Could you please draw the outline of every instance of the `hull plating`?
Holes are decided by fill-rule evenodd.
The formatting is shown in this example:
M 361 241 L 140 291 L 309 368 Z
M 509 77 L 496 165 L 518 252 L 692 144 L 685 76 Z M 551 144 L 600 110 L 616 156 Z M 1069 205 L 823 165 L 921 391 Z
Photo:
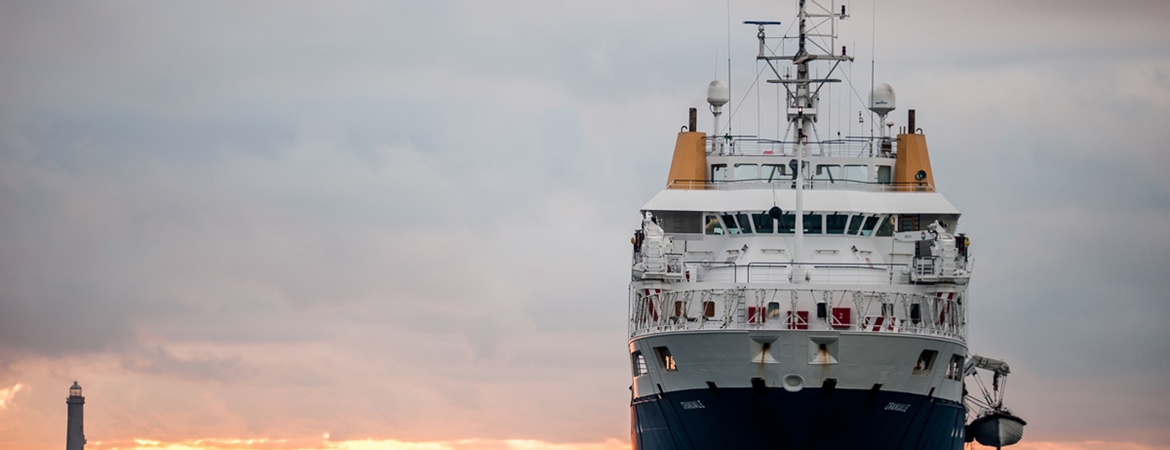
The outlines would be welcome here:
M 634 399 L 631 404 L 632 440 L 634 448 L 640 450 L 697 449 L 908 450 L 961 450 L 963 444 L 964 410 L 961 404 L 941 399 L 911 394 L 878 391 L 836 389 L 831 392 L 807 388 L 795 393 L 776 388 L 756 390 L 751 388 L 720 388 L 677 391 Z

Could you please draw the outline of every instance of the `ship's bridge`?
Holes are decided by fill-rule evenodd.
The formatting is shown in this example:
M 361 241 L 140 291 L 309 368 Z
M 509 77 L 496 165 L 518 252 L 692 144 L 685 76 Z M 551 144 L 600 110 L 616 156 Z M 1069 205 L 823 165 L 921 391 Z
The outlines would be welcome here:
M 944 230 L 955 230 L 961 213 L 938 192 L 878 192 L 847 190 L 805 190 L 801 234 L 808 244 L 802 255 L 796 247 L 797 222 L 794 191 L 788 189 L 706 190 L 664 189 L 643 207 L 642 212 L 649 215 L 671 247 L 668 257 L 678 261 L 672 265 L 680 270 L 688 263 L 699 263 L 703 269 L 694 270 L 694 281 L 758 282 L 770 279 L 786 281 L 793 264 L 809 263 L 815 278 L 845 282 L 915 284 L 913 274 L 933 270 L 934 262 L 931 247 L 937 234 L 930 227 L 936 223 Z M 962 235 L 964 259 L 966 237 Z M 635 251 L 635 264 L 641 252 Z M 674 276 L 683 277 L 686 273 L 678 272 Z
M 896 140 L 886 139 L 844 139 L 825 141 L 809 145 L 810 153 L 805 159 L 805 168 L 812 176 L 807 180 L 819 185 L 837 185 L 859 189 L 878 190 L 888 189 L 894 183 L 893 172 L 896 161 Z M 706 180 L 715 185 L 730 183 L 768 183 L 795 178 L 797 162 L 795 153 L 796 143 L 752 137 L 739 137 L 723 136 L 706 138 L 704 144 L 708 169 Z
M 749 137 L 716 136 L 703 138 L 702 147 L 704 151 L 704 176 L 697 179 L 672 178 L 668 187 L 675 189 L 737 189 L 768 188 L 793 189 L 797 166 L 795 143 Z M 880 139 L 845 139 L 819 142 L 808 146 L 811 151 L 804 159 L 807 188 L 814 189 L 858 190 L 879 192 L 886 191 L 933 191 L 932 179 L 895 181 L 895 173 L 898 139 L 884 138 Z
M 790 187 L 791 182 L 774 182 L 770 183 L 753 183 L 751 189 L 666 189 L 661 191 L 641 208 L 645 211 L 668 211 L 710 212 L 745 211 L 762 212 L 776 206 L 785 211 L 795 210 L 795 196 Z M 958 217 L 959 212 L 943 195 L 936 192 L 916 192 L 819 189 L 814 187 L 804 190 L 804 209 L 809 210 L 853 212 L 875 214 L 940 215 Z

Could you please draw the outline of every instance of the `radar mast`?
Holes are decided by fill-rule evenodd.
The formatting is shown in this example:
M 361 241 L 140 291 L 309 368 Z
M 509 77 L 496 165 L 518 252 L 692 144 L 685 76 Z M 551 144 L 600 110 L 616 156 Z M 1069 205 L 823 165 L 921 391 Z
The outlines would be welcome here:
M 837 82 L 842 80 L 829 78 L 842 61 L 854 61 L 842 45 L 840 55 L 834 53 L 836 46 L 836 21 L 849 17 L 843 4 L 838 11 L 835 2 L 830 1 L 826 7 L 823 1 L 811 0 L 798 0 L 798 32 L 796 53 L 791 55 L 769 54 L 765 29 L 769 25 L 779 25 L 779 22 L 748 21 L 744 23 L 758 25 L 759 51 L 757 60 L 765 61 L 776 77 L 767 82 L 781 84 L 786 88 L 787 117 L 790 133 L 795 136 L 794 149 L 797 156 L 794 176 L 795 186 L 795 250 L 792 256 L 794 262 L 793 283 L 803 283 L 806 279 L 804 269 L 799 263 L 805 260 L 803 236 L 803 192 L 806 182 L 804 162 L 808 148 L 810 136 L 816 137 L 817 106 L 820 90 L 826 83 Z M 824 78 L 810 78 L 809 63 L 814 61 L 834 62 Z M 776 65 L 776 61 L 789 61 L 796 66 L 796 77 L 782 76 Z M 791 39 L 786 36 L 780 39 Z

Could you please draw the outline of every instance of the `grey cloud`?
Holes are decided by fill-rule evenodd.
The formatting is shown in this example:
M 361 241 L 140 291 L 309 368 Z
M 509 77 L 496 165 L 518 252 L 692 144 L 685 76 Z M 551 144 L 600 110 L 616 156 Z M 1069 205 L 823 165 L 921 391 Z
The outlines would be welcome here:
M 231 383 L 254 375 L 257 371 L 244 363 L 240 356 L 220 357 L 207 355 L 188 358 L 180 358 L 161 348 L 155 348 L 143 351 L 136 355 L 124 357 L 121 363 L 122 368 L 130 371 L 172 377 L 177 377 L 198 382 L 212 382 Z

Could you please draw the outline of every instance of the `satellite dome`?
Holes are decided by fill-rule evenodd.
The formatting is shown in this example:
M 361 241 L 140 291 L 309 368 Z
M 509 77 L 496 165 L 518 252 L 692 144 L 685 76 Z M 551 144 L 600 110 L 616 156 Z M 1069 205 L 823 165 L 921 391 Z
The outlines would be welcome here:
M 730 99 L 729 96 L 730 95 L 728 85 L 720 80 L 715 80 L 710 83 L 708 90 L 708 97 L 707 101 L 714 107 L 720 107 L 728 103 Z
M 869 109 L 880 116 L 885 116 L 891 111 L 895 109 L 895 94 L 891 86 L 885 83 L 877 83 L 874 87 L 871 93 L 871 99 Z

